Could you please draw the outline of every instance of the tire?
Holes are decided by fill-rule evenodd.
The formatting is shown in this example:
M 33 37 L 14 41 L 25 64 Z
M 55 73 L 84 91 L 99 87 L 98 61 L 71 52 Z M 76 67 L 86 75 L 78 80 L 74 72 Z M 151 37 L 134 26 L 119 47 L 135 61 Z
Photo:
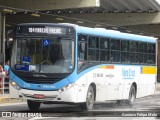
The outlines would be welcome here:
M 81 103 L 80 106 L 82 110 L 92 110 L 94 105 L 94 101 L 95 95 L 92 85 L 91 87 L 90 85 L 87 92 L 86 101 L 85 103 Z
M 128 103 L 128 105 L 133 106 L 134 103 L 136 99 L 136 90 L 134 86 L 132 85 L 130 89 Z
M 136 90 L 134 86 L 132 85 L 130 89 L 129 96 L 128 100 L 117 100 L 116 103 L 118 106 L 133 106 L 134 103 L 136 99 Z
M 41 102 L 40 104 L 40 102 L 36 102 L 31 100 L 27 100 L 27 102 L 29 110 L 34 111 L 35 111 L 39 110 Z

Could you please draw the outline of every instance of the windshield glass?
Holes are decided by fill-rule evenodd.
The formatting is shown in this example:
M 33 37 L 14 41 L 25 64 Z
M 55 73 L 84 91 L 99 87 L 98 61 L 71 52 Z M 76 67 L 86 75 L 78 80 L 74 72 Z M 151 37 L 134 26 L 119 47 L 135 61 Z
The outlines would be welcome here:
M 11 65 L 12 69 L 18 70 L 31 72 L 50 73 L 70 73 L 72 70 L 74 65 L 73 54 L 73 47 L 74 49 L 73 43 L 74 43 L 72 39 L 56 38 L 16 38 L 14 41 L 12 54 Z

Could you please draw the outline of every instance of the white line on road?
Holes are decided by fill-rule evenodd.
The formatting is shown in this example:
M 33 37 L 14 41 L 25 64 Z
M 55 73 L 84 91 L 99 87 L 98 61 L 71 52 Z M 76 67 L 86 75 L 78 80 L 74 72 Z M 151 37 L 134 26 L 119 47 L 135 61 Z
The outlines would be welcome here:
M 44 119 L 42 120 L 47 119 L 52 119 L 50 118 L 54 119 L 52 118 L 56 119 L 60 119 L 57 117 L 35 117 L 27 120 L 40 120 Z

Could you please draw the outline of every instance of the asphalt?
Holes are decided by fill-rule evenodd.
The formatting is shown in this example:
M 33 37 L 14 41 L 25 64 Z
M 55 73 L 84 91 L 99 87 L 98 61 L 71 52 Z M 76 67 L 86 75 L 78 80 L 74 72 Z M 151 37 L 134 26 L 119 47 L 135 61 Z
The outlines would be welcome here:
M 11 98 L 10 98 L 9 94 L 7 94 L 1 95 L 0 93 L 0 104 L 7 103 L 13 103 L 20 102 L 24 102 L 25 100 L 21 99 L 17 99 L 13 98 L 15 99 Z M 160 92 L 160 83 L 157 83 L 156 86 L 155 94 L 159 94 Z

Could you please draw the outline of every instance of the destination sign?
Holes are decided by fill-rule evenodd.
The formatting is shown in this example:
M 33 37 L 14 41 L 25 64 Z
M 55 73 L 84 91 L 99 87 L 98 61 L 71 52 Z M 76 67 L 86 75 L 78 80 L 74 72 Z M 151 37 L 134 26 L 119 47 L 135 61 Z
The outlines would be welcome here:
M 49 27 L 45 28 L 28 28 L 29 33 L 40 33 L 53 34 L 65 34 L 66 30 L 65 32 L 64 27 L 63 29 L 61 28 L 54 28 Z
M 24 34 L 22 33 L 27 34 L 25 33 L 30 34 L 51 34 L 62 35 L 66 35 L 67 33 L 67 29 L 63 27 L 59 27 L 45 26 L 18 26 L 16 31 L 18 32 L 16 33 Z

